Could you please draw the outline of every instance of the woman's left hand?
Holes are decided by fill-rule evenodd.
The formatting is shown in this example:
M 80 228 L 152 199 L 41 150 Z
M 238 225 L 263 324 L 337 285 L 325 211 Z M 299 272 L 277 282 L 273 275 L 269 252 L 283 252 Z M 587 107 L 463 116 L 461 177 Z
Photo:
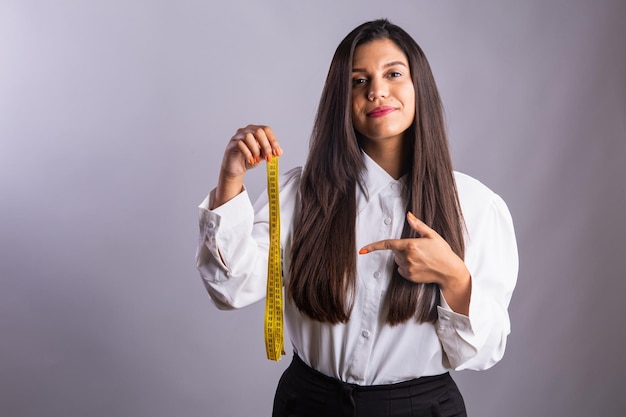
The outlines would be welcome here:
M 449 245 L 439 234 L 409 212 L 407 212 L 407 220 L 411 228 L 420 234 L 421 238 L 388 239 L 369 244 L 360 249 L 359 254 L 363 255 L 378 250 L 393 250 L 399 274 L 406 279 L 416 283 L 435 283 L 439 284 L 446 300 L 453 310 L 468 315 L 471 286 L 471 276 L 463 260 L 453 251 Z

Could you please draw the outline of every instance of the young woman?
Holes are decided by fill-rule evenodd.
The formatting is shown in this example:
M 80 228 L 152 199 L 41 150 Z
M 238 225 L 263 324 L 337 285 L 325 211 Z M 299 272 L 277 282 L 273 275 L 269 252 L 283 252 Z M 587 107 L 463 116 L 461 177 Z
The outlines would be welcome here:
M 465 416 L 464 401 L 448 371 L 489 368 L 502 358 L 510 325 L 507 309 L 516 280 L 518 261 L 511 215 L 502 199 L 476 180 L 452 170 L 439 95 L 428 62 L 418 45 L 405 31 L 383 19 L 357 26 L 339 45 L 332 60 L 315 121 L 306 167 L 293 169 L 282 176 L 280 190 L 286 326 L 295 356 L 281 379 L 274 402 L 274 416 Z M 240 308 L 264 298 L 266 289 L 268 238 L 268 206 L 265 194 L 252 206 L 242 182 L 246 171 L 284 152 L 270 127 L 251 125 L 238 130 L 226 147 L 217 186 L 200 206 L 200 243 L 196 262 L 213 302 L 221 309 Z

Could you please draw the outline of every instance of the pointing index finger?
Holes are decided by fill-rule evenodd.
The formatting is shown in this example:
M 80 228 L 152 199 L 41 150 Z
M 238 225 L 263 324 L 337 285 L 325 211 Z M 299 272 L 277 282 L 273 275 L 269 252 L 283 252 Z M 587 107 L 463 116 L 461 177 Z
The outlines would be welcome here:
M 403 239 L 387 239 L 383 240 L 369 244 L 360 249 L 358 253 L 361 255 L 369 253 L 374 251 L 385 250 L 401 250 L 403 247 Z

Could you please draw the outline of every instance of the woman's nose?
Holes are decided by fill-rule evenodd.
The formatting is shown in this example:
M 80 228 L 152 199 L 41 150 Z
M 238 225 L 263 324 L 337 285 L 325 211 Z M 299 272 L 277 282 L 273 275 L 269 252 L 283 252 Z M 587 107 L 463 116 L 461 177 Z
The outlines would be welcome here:
M 388 89 L 384 80 L 372 80 L 370 86 L 367 97 L 369 101 L 374 101 L 375 99 L 384 98 L 388 96 Z

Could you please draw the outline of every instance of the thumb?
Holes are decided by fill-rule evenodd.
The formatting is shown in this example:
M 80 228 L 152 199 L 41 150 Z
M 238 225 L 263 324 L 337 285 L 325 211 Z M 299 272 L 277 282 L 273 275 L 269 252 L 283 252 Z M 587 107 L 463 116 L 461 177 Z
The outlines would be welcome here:
M 407 213 L 407 220 L 410 226 L 414 231 L 418 232 L 420 236 L 425 238 L 432 237 L 433 233 L 435 233 L 433 229 L 432 229 L 427 225 L 419 219 L 409 210 Z

